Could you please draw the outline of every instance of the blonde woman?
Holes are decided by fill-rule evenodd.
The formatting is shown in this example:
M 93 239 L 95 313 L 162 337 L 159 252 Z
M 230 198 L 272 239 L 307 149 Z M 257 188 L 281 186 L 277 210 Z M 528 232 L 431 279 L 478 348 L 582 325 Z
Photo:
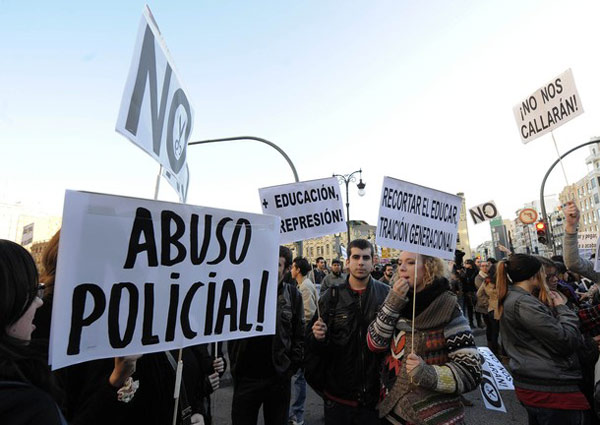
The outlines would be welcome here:
M 373 352 L 386 352 L 381 371 L 381 398 L 378 407 L 380 417 L 390 424 L 440 425 L 464 423 L 464 409 L 459 396 L 476 388 L 481 378 L 480 359 L 469 324 L 459 308 L 456 296 L 449 289 L 449 283 L 446 277 L 447 269 L 442 259 L 405 252 L 400 257 L 393 287 L 378 312 L 377 318 L 371 323 L 367 337 L 368 346 Z M 417 271 L 415 309 L 415 326 L 414 341 L 411 331 L 412 327 L 415 267 Z

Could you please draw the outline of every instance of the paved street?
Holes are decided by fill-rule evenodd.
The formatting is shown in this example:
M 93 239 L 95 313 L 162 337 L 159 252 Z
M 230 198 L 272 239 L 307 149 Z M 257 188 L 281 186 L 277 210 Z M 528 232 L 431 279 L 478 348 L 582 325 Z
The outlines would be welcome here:
M 466 395 L 465 397 L 474 403 L 474 407 L 466 407 L 467 424 L 472 425 L 523 425 L 527 424 L 526 414 L 524 410 L 518 402 L 513 391 L 502 391 L 502 396 L 508 412 L 504 413 L 487 410 L 484 406 L 479 389 Z M 232 385 L 228 385 L 217 392 L 215 401 L 213 414 L 215 419 L 214 423 L 217 425 L 224 425 L 231 424 L 230 412 L 233 389 Z M 308 386 L 308 391 L 305 420 L 306 425 L 320 425 L 324 424 L 323 415 L 323 402 Z M 479 346 L 486 346 L 485 333 L 481 330 L 475 330 L 476 341 Z M 263 424 L 262 417 L 261 417 L 258 424 Z

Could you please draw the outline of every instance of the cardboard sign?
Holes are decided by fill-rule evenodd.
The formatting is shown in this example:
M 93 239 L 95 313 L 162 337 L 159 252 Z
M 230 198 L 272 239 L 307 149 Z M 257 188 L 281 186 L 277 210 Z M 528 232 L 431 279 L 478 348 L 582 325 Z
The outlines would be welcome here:
M 594 262 L 594 271 L 599 272 L 600 272 L 600 237 L 599 237 L 596 243 L 596 248 Z
M 23 227 L 23 231 L 22 236 L 21 245 L 24 246 L 31 244 L 33 241 L 34 222 Z
M 60 240 L 55 292 L 52 316 L 50 361 L 54 369 L 89 360 L 169 350 L 198 344 L 275 333 L 277 294 L 277 268 L 279 237 L 279 217 L 107 195 L 67 191 Z
M 469 209 L 469 212 L 474 223 L 474 224 L 478 224 L 482 222 L 494 219 L 498 216 L 498 210 L 493 200 Z
M 189 176 L 186 161 L 187 146 L 193 126 L 193 109 L 175 68 L 172 58 L 149 8 L 145 7 L 141 20 L 129 74 L 124 91 L 116 126 L 116 130 L 151 156 L 165 168 L 173 177 L 167 179 L 179 195 L 181 202 L 186 201 Z
M 335 177 L 276 186 L 259 189 L 259 193 L 263 212 L 281 217 L 281 243 L 286 243 L 303 240 L 346 231 L 346 225 L 343 204 L 338 182 Z
M 457 241 L 457 234 L 462 202 L 461 197 L 392 178 L 385 176 L 382 191 L 376 237 L 376 244 L 387 247 L 452 260 Z
M 505 369 L 503 365 L 488 347 L 478 347 L 478 350 L 483 357 L 484 358 L 484 362 L 488 365 L 489 369 L 493 376 L 498 389 L 503 390 L 514 390 L 514 386 L 513 379 L 509 372 Z
M 513 111 L 517 124 L 522 142 L 526 143 L 551 131 L 584 112 L 575 84 L 571 69 L 568 69 L 557 77 L 514 106 Z
M 500 411 L 506 413 L 506 409 L 500 394 L 500 392 L 496 383 L 493 375 L 490 370 L 488 363 L 484 362 L 482 365 L 482 378 L 480 386 L 481 394 L 486 408 L 490 410 Z

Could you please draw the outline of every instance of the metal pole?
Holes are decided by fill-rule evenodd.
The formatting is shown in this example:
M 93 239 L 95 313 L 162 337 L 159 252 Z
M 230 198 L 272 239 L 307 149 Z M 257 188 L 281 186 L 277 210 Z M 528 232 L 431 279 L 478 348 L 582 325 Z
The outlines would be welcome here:
M 298 174 L 295 167 L 293 163 L 287 154 L 278 146 L 274 143 L 262 138 L 251 136 L 236 136 L 238 137 L 233 137 L 214 139 L 189 142 L 188 146 L 212 143 L 231 141 L 246 140 L 251 140 L 256 141 L 267 144 L 273 148 L 283 156 L 287 162 L 291 169 L 294 176 L 295 182 L 298 183 L 299 179 Z M 296 242 L 298 250 L 298 256 L 303 256 L 303 242 L 301 241 Z
M 350 243 L 350 226 L 349 205 L 349 180 L 345 180 L 346 192 L 346 196 L 347 220 L 347 246 L 345 247 L 348 247 Z
M 543 178 L 540 190 L 540 202 L 542 211 L 542 215 L 544 222 L 548 223 L 548 219 L 545 205 L 544 194 L 545 184 L 547 179 L 549 175 L 553 169 L 561 160 L 574 151 L 586 146 L 600 142 L 600 138 L 598 138 L 585 143 L 584 143 L 573 148 L 568 151 L 560 156 L 550 167 Z M 551 232 L 548 232 L 548 239 L 547 243 L 553 243 L 553 236 Z

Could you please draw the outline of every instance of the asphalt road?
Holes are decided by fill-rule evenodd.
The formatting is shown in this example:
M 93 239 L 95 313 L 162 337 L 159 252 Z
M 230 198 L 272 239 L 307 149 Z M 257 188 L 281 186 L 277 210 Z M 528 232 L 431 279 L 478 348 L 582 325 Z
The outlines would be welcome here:
M 506 407 L 507 413 L 498 412 L 486 409 L 479 389 L 464 396 L 473 403 L 473 407 L 466 407 L 466 423 L 470 425 L 527 425 L 527 420 L 526 412 L 517 400 L 514 391 L 501 391 L 502 398 Z M 231 405 L 233 388 L 226 374 L 224 386 L 213 395 L 213 416 L 215 425 L 224 425 L 231 424 Z M 323 401 L 308 387 L 305 411 L 305 425 L 323 425 Z M 485 332 L 477 328 L 475 335 L 477 346 L 486 346 Z M 259 424 L 264 425 L 261 412 L 259 416 Z

